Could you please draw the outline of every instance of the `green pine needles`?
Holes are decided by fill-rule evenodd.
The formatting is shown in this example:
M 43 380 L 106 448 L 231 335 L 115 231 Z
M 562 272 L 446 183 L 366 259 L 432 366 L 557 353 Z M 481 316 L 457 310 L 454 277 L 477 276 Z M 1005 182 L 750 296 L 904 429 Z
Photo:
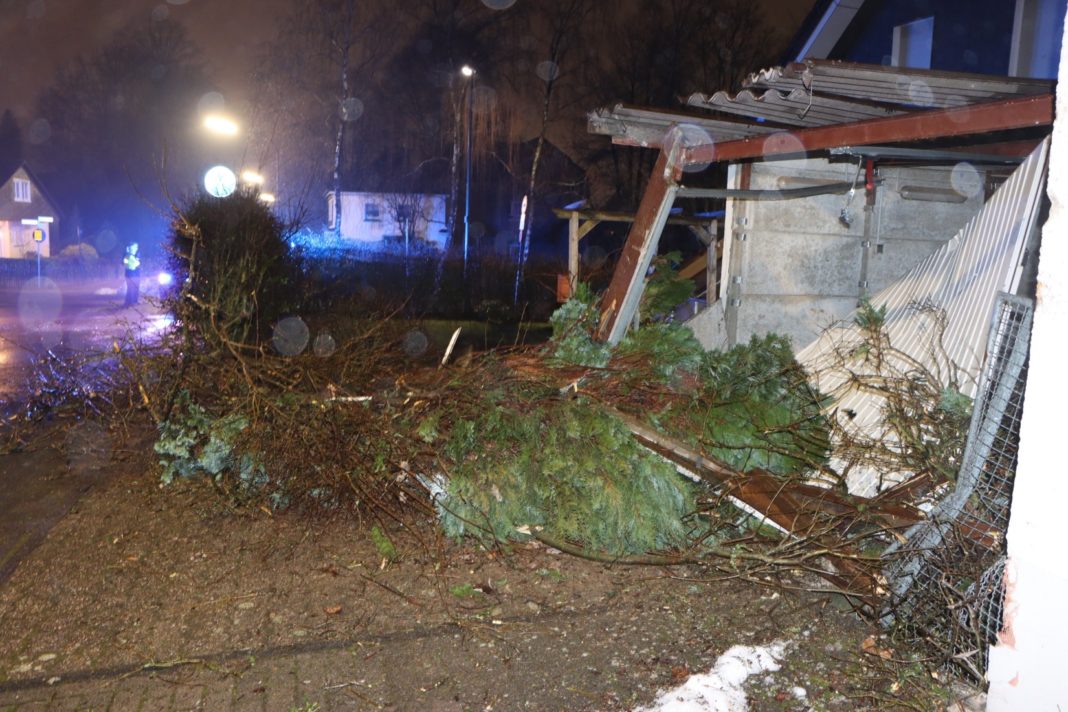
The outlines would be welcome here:
M 681 546 L 688 537 L 683 518 L 694 509 L 691 487 L 670 464 L 638 445 L 621 421 L 580 400 L 564 400 L 521 413 L 498 405 L 476 421 L 467 421 L 456 428 L 447 450 L 451 460 L 460 464 L 450 475 L 446 498 L 438 501 L 444 528 L 452 537 L 468 534 L 485 541 L 523 540 L 540 531 L 551 537 L 578 543 L 587 549 L 620 555 Z

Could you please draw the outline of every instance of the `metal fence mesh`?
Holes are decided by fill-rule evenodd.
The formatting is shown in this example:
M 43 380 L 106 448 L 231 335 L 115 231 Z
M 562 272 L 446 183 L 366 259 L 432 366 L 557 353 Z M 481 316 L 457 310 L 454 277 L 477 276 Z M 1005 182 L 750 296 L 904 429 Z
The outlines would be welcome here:
M 988 647 L 994 642 L 1001 627 L 1003 597 L 1004 539 L 1008 523 L 1022 412 L 1032 311 L 1030 300 L 1003 294 L 996 301 L 988 340 L 987 359 L 977 392 L 968 438 L 956 486 L 930 513 L 927 519 L 906 532 L 903 540 L 886 549 L 883 570 L 890 596 L 883 620 L 921 638 L 945 659 L 981 682 L 986 675 Z

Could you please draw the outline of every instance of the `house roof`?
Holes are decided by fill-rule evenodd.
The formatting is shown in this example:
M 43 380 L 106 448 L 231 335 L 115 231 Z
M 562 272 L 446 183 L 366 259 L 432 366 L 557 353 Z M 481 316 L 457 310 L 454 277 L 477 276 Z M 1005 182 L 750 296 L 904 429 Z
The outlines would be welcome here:
M 0 187 L 7 185 L 20 169 L 25 172 L 35 187 L 52 209 L 52 211 L 57 213 L 56 217 L 61 217 L 56 201 L 51 196 L 42 183 L 32 170 L 23 162 L 18 165 L 0 180 Z
M 725 143 L 792 130 L 834 126 L 1004 102 L 1008 112 L 1013 111 L 1012 99 L 1050 97 L 1055 83 L 1048 80 L 1025 79 L 963 73 L 899 68 L 826 60 L 810 60 L 764 69 L 750 75 L 735 95 L 723 90 L 710 94 L 693 94 L 684 101 L 690 111 L 648 109 L 618 105 L 592 112 L 587 119 L 590 132 L 610 136 L 616 144 L 662 147 L 667 131 L 676 125 L 684 128 L 687 145 Z M 953 126 L 946 126 L 946 135 L 952 135 Z
M 833 50 L 865 3 L 865 0 L 817 0 L 809 14 L 803 22 L 800 30 L 789 50 L 789 56 L 799 61 L 808 58 L 826 58 Z

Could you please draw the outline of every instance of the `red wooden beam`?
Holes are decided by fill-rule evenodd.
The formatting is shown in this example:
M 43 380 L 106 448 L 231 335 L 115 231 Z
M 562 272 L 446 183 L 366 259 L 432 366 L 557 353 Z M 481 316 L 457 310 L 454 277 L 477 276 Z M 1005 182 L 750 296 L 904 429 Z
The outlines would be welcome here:
M 656 252 L 659 236 L 673 202 L 681 167 L 678 162 L 682 147 L 675 136 L 675 140 L 668 140 L 661 150 L 645 190 L 635 218 L 601 305 L 601 315 L 597 338 L 612 344 L 618 343 L 633 317 L 644 286 L 645 273 Z
M 686 165 L 804 153 L 836 147 L 884 144 L 985 133 L 1003 130 L 1025 128 L 1053 124 L 1053 94 L 1042 94 L 947 109 L 923 111 L 844 124 L 786 131 L 716 144 L 708 144 L 691 147 L 684 154 L 683 161 Z

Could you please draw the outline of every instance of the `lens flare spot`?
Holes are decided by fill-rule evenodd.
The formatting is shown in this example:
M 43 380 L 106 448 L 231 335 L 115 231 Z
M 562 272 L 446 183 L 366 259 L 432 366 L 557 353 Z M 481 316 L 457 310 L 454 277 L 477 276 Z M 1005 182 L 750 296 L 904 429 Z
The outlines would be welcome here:
M 277 352 L 285 356 L 295 356 L 303 352 L 308 345 L 310 334 L 307 324 L 298 316 L 290 316 L 282 319 L 275 325 L 272 335 L 272 344 Z

